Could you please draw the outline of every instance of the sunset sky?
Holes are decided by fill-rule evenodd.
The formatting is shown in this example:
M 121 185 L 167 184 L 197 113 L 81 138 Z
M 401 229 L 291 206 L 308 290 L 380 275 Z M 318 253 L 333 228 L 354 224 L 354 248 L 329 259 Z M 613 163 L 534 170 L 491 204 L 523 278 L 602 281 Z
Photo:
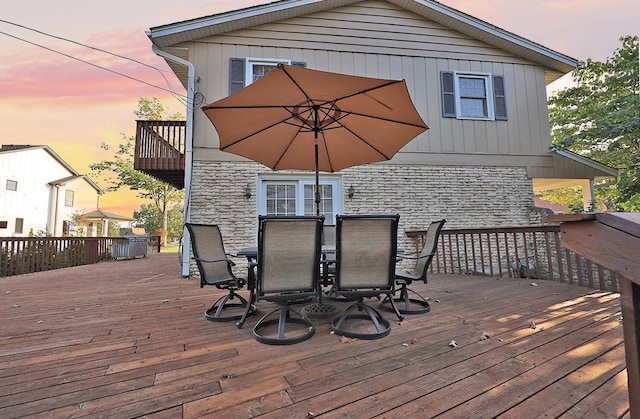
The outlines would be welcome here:
M 135 135 L 135 114 L 139 97 L 158 97 L 170 113 L 185 112 L 183 104 L 167 91 L 150 85 L 184 94 L 182 87 L 172 75 L 164 61 L 153 53 L 145 31 L 152 27 L 268 2 L 263 0 L 191 0 L 184 2 L 161 0 L 113 0 L 102 2 L 70 0 L 31 0 L 3 4 L 0 15 L 0 144 L 44 144 L 49 146 L 81 174 L 88 174 L 90 164 L 112 157 L 113 153 L 100 150 L 100 143 L 105 142 L 116 148 L 123 134 L 127 137 Z M 640 34 L 640 2 L 634 0 L 441 0 L 447 5 L 579 60 L 593 59 L 603 61 L 620 46 L 619 37 Z M 102 197 L 100 202 L 103 209 L 129 216 L 139 204 L 149 202 L 137 199 L 130 193 L 110 193 Z M 145 65 L 113 56 L 45 35 L 36 31 L 84 44 L 139 61 Z M 170 84 L 155 70 L 151 66 L 163 71 Z M 105 185 L 100 179 L 94 179 L 101 186 Z

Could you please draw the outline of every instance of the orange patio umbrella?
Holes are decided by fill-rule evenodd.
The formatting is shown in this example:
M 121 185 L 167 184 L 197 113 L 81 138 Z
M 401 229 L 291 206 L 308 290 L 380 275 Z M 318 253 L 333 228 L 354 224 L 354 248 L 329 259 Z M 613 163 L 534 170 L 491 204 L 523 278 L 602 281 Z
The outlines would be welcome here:
M 334 172 L 348 167 L 391 159 L 403 146 L 428 128 L 413 105 L 404 81 L 360 77 L 278 64 L 275 68 L 260 79 L 234 94 L 203 107 L 204 112 L 216 128 L 220 138 L 220 149 L 261 163 L 275 170 L 286 169 L 314 170 L 316 175 L 316 189 L 315 194 L 316 212 L 319 216 L 319 172 Z

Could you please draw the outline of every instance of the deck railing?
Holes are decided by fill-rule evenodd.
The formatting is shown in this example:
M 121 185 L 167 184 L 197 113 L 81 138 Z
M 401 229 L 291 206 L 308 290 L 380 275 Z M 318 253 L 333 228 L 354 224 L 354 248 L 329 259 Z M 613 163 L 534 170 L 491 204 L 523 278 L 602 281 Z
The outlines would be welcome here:
M 523 227 L 472 229 L 442 229 L 437 252 L 430 267 L 431 272 L 445 274 L 463 274 L 515 278 L 544 279 L 616 292 L 620 292 L 619 277 L 613 272 L 563 247 L 560 240 L 560 226 L 533 226 Z M 407 236 L 414 239 L 417 252 L 422 248 L 427 230 L 406 231 Z
M 0 237 L 0 277 L 10 276 L 95 263 L 112 259 L 112 237 Z M 151 236 L 149 240 L 148 252 L 160 252 L 160 236 Z

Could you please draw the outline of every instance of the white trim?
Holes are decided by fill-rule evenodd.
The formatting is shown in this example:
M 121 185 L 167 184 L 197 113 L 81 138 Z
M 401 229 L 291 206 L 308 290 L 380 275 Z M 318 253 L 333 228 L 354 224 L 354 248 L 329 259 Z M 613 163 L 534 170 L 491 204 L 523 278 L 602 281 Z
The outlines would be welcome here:
M 454 89 L 455 101 L 456 119 L 483 120 L 487 120 L 494 121 L 495 117 L 493 83 L 493 76 L 491 73 L 467 71 L 454 71 Z M 484 80 L 485 88 L 485 97 L 487 109 L 487 117 L 466 116 L 462 115 L 461 92 L 460 83 L 460 78 L 475 78 Z
M 262 64 L 267 65 L 273 65 L 274 67 L 278 64 L 281 63 L 289 65 L 291 64 L 291 60 L 285 59 L 259 58 L 257 57 L 245 57 L 245 68 L 244 83 L 245 87 L 253 83 L 253 65 L 258 65 Z
M 304 186 L 311 184 L 315 185 L 315 173 L 308 174 L 268 174 L 258 175 L 256 183 L 256 190 L 257 210 L 258 214 L 262 215 L 266 214 L 266 206 L 265 185 L 272 182 L 295 184 L 297 188 L 296 197 L 296 210 L 299 215 L 304 214 Z M 343 213 L 344 203 L 343 194 L 344 196 L 344 189 L 342 177 L 338 175 L 320 175 L 320 184 L 323 185 L 329 184 L 333 185 L 333 207 L 334 215 Z M 334 224 L 328 220 L 324 221 L 328 224 Z

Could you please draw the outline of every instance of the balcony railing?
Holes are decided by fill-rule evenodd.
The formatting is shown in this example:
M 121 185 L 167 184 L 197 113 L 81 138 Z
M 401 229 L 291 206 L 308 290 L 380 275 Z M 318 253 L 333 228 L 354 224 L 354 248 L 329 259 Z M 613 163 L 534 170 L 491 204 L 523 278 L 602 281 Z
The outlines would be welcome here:
M 186 142 L 186 121 L 160 121 L 138 120 L 136 131 L 134 163 L 134 168 L 172 185 L 178 189 L 184 188 L 184 181 L 185 159 L 184 155 Z
M 560 240 L 560 226 L 535 226 L 530 227 L 495 228 L 487 229 L 454 229 L 442 230 L 437 253 L 430 267 L 432 273 L 449 274 L 464 274 L 514 278 L 545 279 L 616 292 L 620 292 L 619 278 L 617 274 L 563 247 Z M 415 240 L 416 251 L 422 248 L 426 235 L 425 231 L 406 231 L 407 236 Z

